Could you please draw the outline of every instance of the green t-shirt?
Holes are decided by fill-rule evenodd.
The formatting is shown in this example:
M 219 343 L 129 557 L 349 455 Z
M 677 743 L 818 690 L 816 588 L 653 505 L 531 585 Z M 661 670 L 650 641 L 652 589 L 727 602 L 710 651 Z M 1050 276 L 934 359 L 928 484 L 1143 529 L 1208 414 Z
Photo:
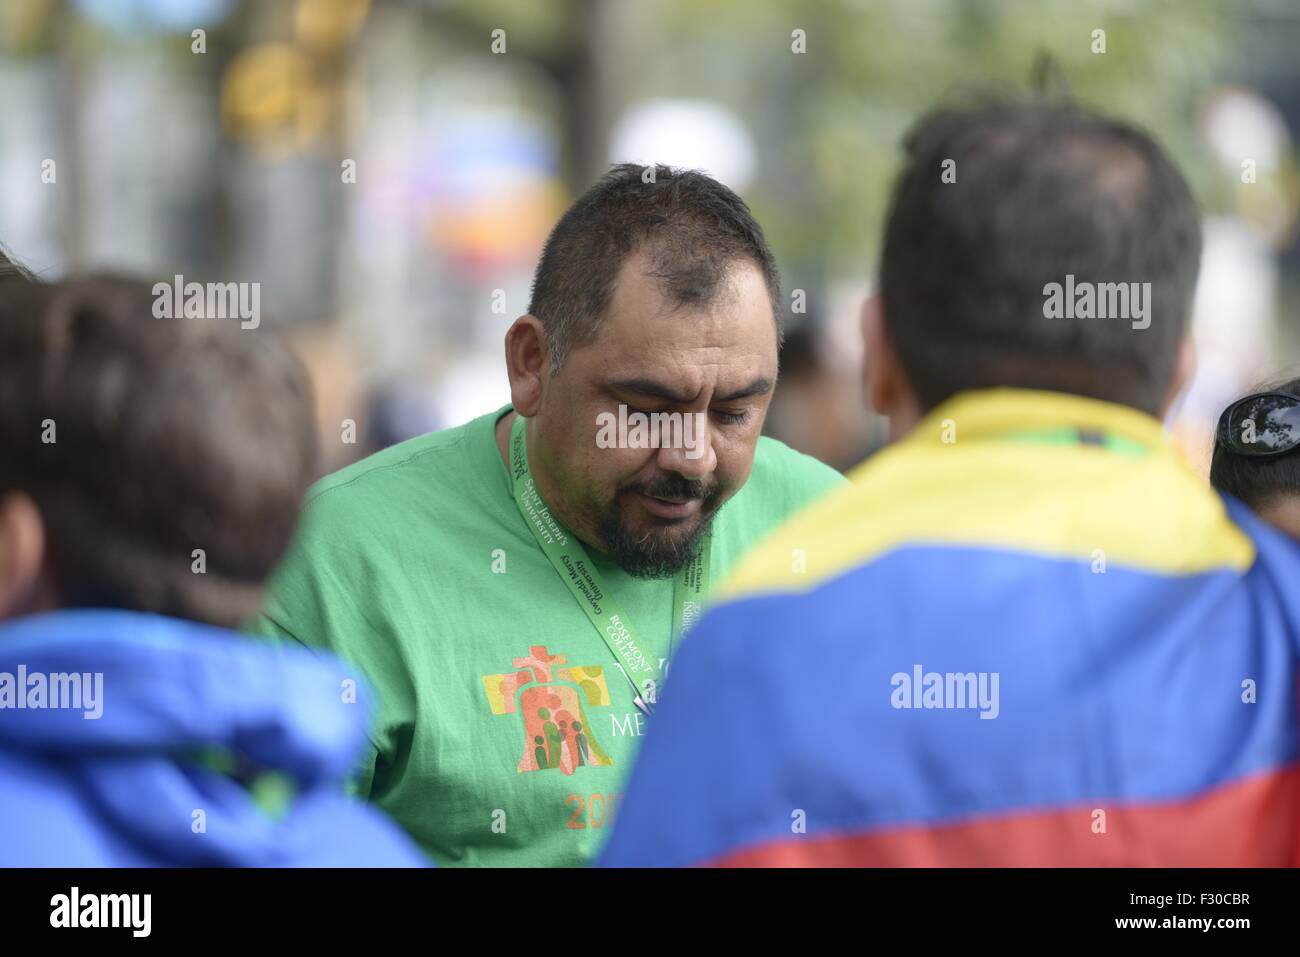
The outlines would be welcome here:
M 460 427 L 405 441 L 322 480 L 310 493 L 295 544 L 274 579 L 258 633 L 333 651 L 362 672 L 379 698 L 368 752 L 352 787 L 392 816 L 440 865 L 577 865 L 593 859 L 617 814 L 621 789 L 647 723 L 610 651 L 542 551 L 515 504 L 508 470 L 499 453 L 494 427 L 510 406 Z M 760 438 L 750 478 L 714 519 L 710 581 L 717 583 L 755 541 L 813 499 L 845 481 L 838 472 L 773 440 Z M 604 581 L 655 656 L 668 653 L 673 580 L 637 580 L 589 548 Z

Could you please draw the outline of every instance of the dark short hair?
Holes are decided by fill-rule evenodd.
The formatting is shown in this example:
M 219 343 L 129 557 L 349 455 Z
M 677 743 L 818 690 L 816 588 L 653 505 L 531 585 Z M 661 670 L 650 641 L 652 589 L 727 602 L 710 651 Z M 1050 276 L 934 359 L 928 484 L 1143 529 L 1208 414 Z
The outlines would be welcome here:
M 1005 386 L 1071 392 L 1158 413 L 1173 378 L 1199 268 L 1201 232 L 1197 207 L 1184 179 L 1149 134 L 1070 103 L 984 97 L 965 106 L 943 108 L 927 116 L 906 136 L 906 163 L 895 188 L 884 234 L 880 279 L 885 324 L 915 394 L 926 411 L 963 390 Z M 1138 330 L 1122 319 L 1049 319 L 1044 316 L 1047 283 L 1065 283 L 1067 274 L 1091 283 L 1150 282 L 1150 327 Z M 943 182 L 945 171 L 955 172 L 955 182 Z
M 1234 496 L 1252 508 L 1266 506 L 1283 497 L 1300 495 L 1300 450 L 1267 457 L 1234 455 L 1223 443 L 1221 436 L 1216 428 L 1210 475 L 1210 482 L 1215 489 Z M 1300 379 L 1292 379 L 1273 386 L 1263 386 L 1255 392 L 1279 392 L 1300 398 Z
M 728 274 L 738 260 L 748 260 L 760 269 L 769 292 L 780 335 L 779 280 L 776 264 L 762 230 L 741 198 L 726 186 L 700 171 L 618 164 L 574 202 L 557 223 L 546 242 L 533 282 L 529 312 L 544 324 L 552 370 L 558 370 L 573 350 L 594 340 L 613 295 L 618 274 L 627 257 L 644 245 L 652 252 L 652 271 L 668 299 L 676 306 L 709 305 L 718 294 Z
M 218 319 L 155 319 L 150 284 L 113 277 L 94 277 L 53 284 L 0 280 L 0 496 L 19 490 L 34 499 L 45 524 L 56 597 L 63 607 L 110 607 L 158 613 L 225 626 L 240 626 L 256 612 L 263 582 L 289 543 L 304 492 L 317 467 L 310 382 L 302 365 L 272 336 L 250 332 Z M 194 549 L 203 549 L 206 572 L 196 574 Z

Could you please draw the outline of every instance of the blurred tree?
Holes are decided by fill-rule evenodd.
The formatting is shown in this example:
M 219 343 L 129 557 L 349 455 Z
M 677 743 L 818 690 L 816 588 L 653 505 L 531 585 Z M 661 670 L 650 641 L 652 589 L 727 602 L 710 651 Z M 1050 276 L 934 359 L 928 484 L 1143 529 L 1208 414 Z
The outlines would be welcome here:
M 1044 51 L 1054 56 L 1077 98 L 1150 126 L 1185 166 L 1196 154 L 1191 117 L 1194 98 L 1223 64 L 1238 25 L 1229 6 L 1212 0 L 1158 0 L 1148 3 L 1083 4 L 1067 0 L 872 0 L 832 0 L 814 5 L 772 0 L 721 0 L 705 5 L 686 0 L 668 0 L 662 34 L 675 40 L 663 45 L 651 85 L 670 95 L 710 94 L 740 109 L 767 148 L 752 201 L 791 276 L 812 289 L 820 277 L 862 274 L 876 255 L 875 243 L 905 130 L 924 112 L 961 88 L 998 86 L 1023 91 L 1028 88 L 1034 60 Z M 792 53 L 792 31 L 805 31 L 806 53 Z M 1094 30 L 1105 30 L 1105 53 L 1095 52 Z M 1185 171 L 1203 186 L 1206 172 L 1192 163 Z

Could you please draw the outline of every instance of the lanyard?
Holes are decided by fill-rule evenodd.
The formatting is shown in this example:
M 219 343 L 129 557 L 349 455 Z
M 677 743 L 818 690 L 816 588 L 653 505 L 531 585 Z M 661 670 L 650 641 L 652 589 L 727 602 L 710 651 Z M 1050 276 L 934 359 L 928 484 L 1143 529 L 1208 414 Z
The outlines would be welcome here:
M 536 488 L 527 457 L 525 419 L 517 414 L 510 435 L 510 463 L 514 497 L 521 514 L 547 557 L 609 649 L 632 687 L 636 706 L 649 715 L 665 676 L 657 658 L 650 654 L 627 615 L 621 610 L 580 542 L 551 515 Z M 669 657 L 675 639 L 699 617 L 708 582 L 711 535 L 706 534 L 694 558 L 674 579 Z

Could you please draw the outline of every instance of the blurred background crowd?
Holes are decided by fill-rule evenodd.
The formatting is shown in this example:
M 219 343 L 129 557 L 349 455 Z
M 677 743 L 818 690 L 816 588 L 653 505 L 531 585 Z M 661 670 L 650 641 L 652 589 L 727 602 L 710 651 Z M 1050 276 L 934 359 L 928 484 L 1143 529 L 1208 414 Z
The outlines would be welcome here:
M 1300 2 L 1296 0 L 801 0 L 2 0 L 0 17 L 0 243 L 45 278 L 90 269 L 132 273 L 154 281 L 259 282 L 266 325 L 284 330 L 309 365 L 316 385 L 327 470 L 411 435 L 460 423 L 509 400 L 501 344 L 505 328 L 526 309 L 532 271 L 545 236 L 568 202 L 614 162 L 658 162 L 705 169 L 740 192 L 765 227 L 782 269 L 788 338 L 769 433 L 843 470 L 881 443 L 885 430 L 862 408 L 856 311 L 873 278 L 885 201 L 908 125 L 947 94 L 973 87 L 1026 88 L 1039 50 L 1053 56 L 1074 97 L 1150 127 L 1190 178 L 1206 218 L 1206 247 L 1194 320 L 1201 366 L 1173 425 L 1194 463 L 1207 463 L 1211 425 L 1228 400 L 1264 380 L 1299 373 L 1300 337 L 1300 158 Z M 356 443 L 347 442 L 343 422 L 356 422 Z

